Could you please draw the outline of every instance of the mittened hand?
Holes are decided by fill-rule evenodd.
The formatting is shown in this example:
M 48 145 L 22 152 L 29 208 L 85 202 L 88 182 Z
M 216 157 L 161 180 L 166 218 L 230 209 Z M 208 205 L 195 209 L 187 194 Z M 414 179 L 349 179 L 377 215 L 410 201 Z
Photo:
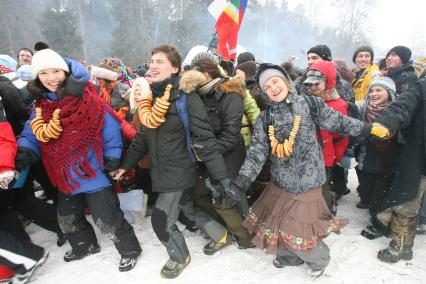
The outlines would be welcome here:
M 245 193 L 243 190 L 231 183 L 227 189 L 225 191 L 225 200 L 228 207 L 230 208 L 234 207 L 237 203 L 245 198 Z
M 373 123 L 371 130 L 371 135 L 384 139 L 386 139 L 390 137 L 390 133 L 389 129 L 388 129 L 382 125 L 378 123 Z
M 7 171 L 0 173 L 0 190 L 4 190 L 8 189 L 8 186 L 10 182 L 14 179 L 14 172 L 12 171 Z

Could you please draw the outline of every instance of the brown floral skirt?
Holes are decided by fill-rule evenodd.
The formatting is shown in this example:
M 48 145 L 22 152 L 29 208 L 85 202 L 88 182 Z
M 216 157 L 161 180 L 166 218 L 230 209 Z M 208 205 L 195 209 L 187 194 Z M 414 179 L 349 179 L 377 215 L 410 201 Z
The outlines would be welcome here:
M 295 251 L 309 251 L 316 247 L 317 243 L 331 232 L 340 233 L 340 229 L 348 223 L 347 219 L 338 220 L 333 218 L 322 195 L 322 188 L 316 188 L 304 193 L 298 194 L 290 193 L 282 189 L 271 183 L 269 183 L 262 194 L 250 209 L 250 213 L 243 223 L 250 233 L 255 233 L 252 243 L 261 249 L 266 249 L 266 253 L 271 254 L 276 254 L 279 247 Z

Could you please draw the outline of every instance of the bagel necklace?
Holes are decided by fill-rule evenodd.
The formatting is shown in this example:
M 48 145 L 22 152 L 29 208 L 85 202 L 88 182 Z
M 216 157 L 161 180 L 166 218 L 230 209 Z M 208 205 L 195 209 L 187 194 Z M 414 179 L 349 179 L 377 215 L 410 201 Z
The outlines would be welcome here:
M 290 156 L 293 152 L 293 148 L 295 141 L 296 136 L 299 130 L 301 122 L 301 117 L 297 115 L 294 118 L 293 122 L 293 126 L 288 138 L 289 139 L 285 139 L 283 143 L 279 143 L 277 138 L 276 137 L 275 129 L 273 124 L 269 125 L 268 130 L 268 136 L 270 140 L 272 154 L 278 157 L 279 158 L 284 158 Z
M 63 131 L 63 129 L 60 123 L 60 109 L 55 109 L 53 113 L 51 118 L 47 124 L 42 117 L 42 110 L 39 106 L 35 110 L 35 119 L 31 120 L 30 125 L 35 136 L 38 141 L 46 143 L 52 139 L 56 139 L 60 136 Z
M 156 128 L 166 121 L 165 117 L 168 110 L 170 106 L 169 97 L 170 99 L 170 92 L 172 88 L 172 84 L 168 84 L 165 89 L 164 95 L 156 99 L 155 103 L 152 107 L 152 103 L 153 97 L 151 91 L 148 97 L 142 100 L 141 101 L 138 107 L 138 113 L 141 123 L 148 128 Z

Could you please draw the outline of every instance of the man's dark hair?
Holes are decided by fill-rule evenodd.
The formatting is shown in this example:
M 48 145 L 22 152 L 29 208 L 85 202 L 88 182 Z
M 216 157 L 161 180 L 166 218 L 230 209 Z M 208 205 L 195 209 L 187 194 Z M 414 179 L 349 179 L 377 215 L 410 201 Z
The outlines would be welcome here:
M 36 42 L 34 46 L 34 50 L 37 51 L 43 50 L 44 49 L 48 49 L 49 47 L 46 43 L 42 42 Z
M 161 45 L 154 48 L 151 53 L 151 56 L 155 54 L 160 52 L 164 53 L 170 62 L 171 62 L 172 66 L 178 68 L 178 69 L 180 73 L 182 62 L 182 58 L 177 48 L 173 46 L 169 45 Z

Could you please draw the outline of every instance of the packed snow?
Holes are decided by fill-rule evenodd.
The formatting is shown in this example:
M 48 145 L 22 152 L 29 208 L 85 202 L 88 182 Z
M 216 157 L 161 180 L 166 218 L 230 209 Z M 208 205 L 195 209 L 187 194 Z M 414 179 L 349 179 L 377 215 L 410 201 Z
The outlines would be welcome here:
M 208 241 L 203 236 L 184 231 L 191 256 L 191 262 L 178 278 L 170 280 L 160 278 L 160 270 L 168 258 L 166 251 L 153 232 L 151 225 L 150 218 L 138 219 L 134 225 L 136 234 L 142 246 L 143 252 L 135 268 L 129 272 L 118 272 L 119 255 L 110 240 L 95 228 L 101 248 L 101 252 L 81 260 L 68 263 L 63 262 L 63 255 L 70 248 L 68 243 L 59 249 L 56 245 L 56 235 L 40 228 L 33 224 L 27 228 L 34 242 L 48 249 L 50 253 L 48 260 L 34 275 L 32 283 L 75 283 L 109 283 L 257 283 L 305 283 L 309 282 L 318 283 L 358 283 L 362 281 L 366 283 L 425 283 L 426 275 L 426 236 L 416 236 L 413 261 L 401 261 L 396 264 L 387 264 L 378 260 L 376 256 L 378 250 L 387 247 L 389 240 L 383 237 L 372 241 L 361 236 L 360 232 L 368 222 L 368 211 L 354 207 L 359 200 L 356 191 L 357 181 L 355 173 L 352 169 L 349 176 L 349 186 L 351 193 L 340 200 L 338 210 L 338 218 L 349 218 L 350 222 L 343 230 L 341 235 L 332 234 L 325 240 L 331 250 L 331 261 L 321 278 L 315 279 L 309 277 L 307 265 L 277 269 L 271 264 L 274 256 L 265 254 L 258 249 L 239 250 L 235 244 L 227 247 L 212 256 L 203 255 L 203 247 Z

